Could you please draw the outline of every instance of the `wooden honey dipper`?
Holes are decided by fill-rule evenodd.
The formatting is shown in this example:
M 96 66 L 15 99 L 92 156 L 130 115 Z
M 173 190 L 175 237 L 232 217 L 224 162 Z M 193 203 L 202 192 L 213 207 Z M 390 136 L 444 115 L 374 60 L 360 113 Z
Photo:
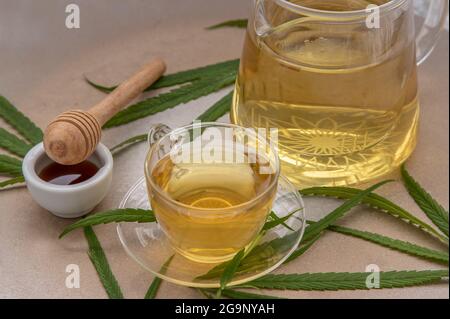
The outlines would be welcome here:
M 74 165 L 82 162 L 88 158 L 94 151 L 101 138 L 101 127 L 111 118 L 125 106 L 163 75 L 166 69 L 166 65 L 162 59 L 156 58 L 146 65 L 138 72 L 120 85 L 99 103 L 86 111 L 80 110 L 73 110 L 62 113 L 48 125 L 44 133 L 44 147 L 47 154 L 51 159 L 60 164 L 67 165 Z

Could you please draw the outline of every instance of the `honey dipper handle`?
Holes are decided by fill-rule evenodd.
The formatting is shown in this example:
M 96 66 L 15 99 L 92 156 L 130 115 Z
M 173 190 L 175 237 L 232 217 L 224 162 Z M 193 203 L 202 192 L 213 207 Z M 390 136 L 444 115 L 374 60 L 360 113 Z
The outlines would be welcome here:
M 130 78 L 121 84 L 104 99 L 93 107 L 87 111 L 95 117 L 101 126 L 102 126 L 125 106 L 163 75 L 166 69 L 166 64 L 162 59 L 156 58 L 146 65 L 143 68 Z

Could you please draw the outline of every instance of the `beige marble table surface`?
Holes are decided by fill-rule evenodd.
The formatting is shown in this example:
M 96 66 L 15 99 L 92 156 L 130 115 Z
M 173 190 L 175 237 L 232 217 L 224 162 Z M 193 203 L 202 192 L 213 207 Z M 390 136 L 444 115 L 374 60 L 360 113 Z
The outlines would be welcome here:
M 157 55 L 165 57 L 171 72 L 239 57 L 244 33 L 234 28 L 206 32 L 205 27 L 224 20 L 247 16 L 247 0 L 176 0 L 172 1 L 116 0 L 77 1 L 55 0 L 0 0 L 0 92 L 42 127 L 57 114 L 71 107 L 88 107 L 104 96 L 86 84 L 83 75 L 106 84 L 117 83 L 151 57 Z M 62 229 L 73 221 L 56 218 L 33 202 L 25 187 L 0 192 L 0 298 L 105 298 L 106 294 L 86 253 L 86 242 L 81 231 L 75 231 L 61 241 L 57 238 Z M 420 79 L 422 108 L 419 144 L 408 164 L 411 172 L 446 208 L 449 203 L 449 148 L 448 33 L 445 33 L 432 56 L 420 68 Z M 377 264 L 383 270 L 419 270 L 442 268 L 438 265 L 359 240 L 328 232 L 306 255 L 278 270 L 279 273 L 344 271 L 355 272 L 365 271 L 366 265 Z M 95 228 L 126 298 L 142 298 L 153 277 L 128 257 L 119 242 L 113 224 Z M 366 208 L 357 208 L 341 220 L 341 224 L 364 230 L 368 230 L 438 249 L 442 247 L 432 239 L 402 222 Z M 157 115 L 105 132 L 103 142 L 110 147 L 127 137 L 146 132 L 151 123 L 163 122 L 175 127 L 187 123 L 226 92 L 220 92 Z M 324 292 L 270 292 L 281 296 L 295 298 L 449 298 L 448 283 L 420 287 L 385 290 Z M 97 210 L 103 210 L 116 207 L 127 190 L 141 175 L 146 145 L 140 145 L 116 157 L 112 190 Z M 399 182 L 384 187 L 380 192 L 421 218 L 426 218 Z M 164 283 L 158 296 L 164 298 L 196 298 L 201 297 L 195 290 Z M 76 30 L 65 29 L 65 6 L 72 2 L 79 3 L 81 11 L 81 28 Z M 330 211 L 338 203 L 331 200 L 306 199 L 307 212 L 318 217 Z M 80 266 L 81 284 L 80 289 L 67 289 L 65 284 L 67 264 L 76 264 Z M 392 176 L 398 178 L 398 172 Z

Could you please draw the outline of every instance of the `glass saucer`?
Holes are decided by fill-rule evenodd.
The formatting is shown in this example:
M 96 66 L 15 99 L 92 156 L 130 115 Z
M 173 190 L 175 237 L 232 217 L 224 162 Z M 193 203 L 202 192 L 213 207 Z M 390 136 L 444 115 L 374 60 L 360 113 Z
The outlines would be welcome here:
M 223 270 L 224 264 L 199 263 L 186 258 L 176 252 L 170 245 L 164 233 L 157 223 L 134 223 L 124 222 L 117 225 L 118 236 L 126 252 L 145 269 L 161 279 L 180 285 L 191 287 L 210 288 L 220 288 L 220 277 Z M 239 268 L 229 286 L 242 284 L 258 278 L 273 271 L 283 263 L 298 246 L 303 235 L 306 223 L 303 200 L 293 185 L 285 178 L 280 176 L 277 193 L 272 210 L 278 218 L 289 216 L 284 223 L 263 232 L 258 242 L 254 243 L 253 248 L 242 261 Z M 151 209 L 148 199 L 145 179 L 141 178 L 130 189 L 121 202 L 119 208 Z M 170 262 L 167 267 L 163 266 L 170 258 Z

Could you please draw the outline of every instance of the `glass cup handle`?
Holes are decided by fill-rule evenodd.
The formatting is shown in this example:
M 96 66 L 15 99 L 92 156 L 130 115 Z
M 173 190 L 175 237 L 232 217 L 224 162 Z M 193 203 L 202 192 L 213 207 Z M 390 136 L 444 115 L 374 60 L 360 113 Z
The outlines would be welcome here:
M 267 21 L 266 16 L 265 8 L 264 6 L 265 0 L 254 0 L 253 3 L 254 8 L 253 9 L 253 15 L 252 19 L 249 20 L 249 26 L 252 26 L 254 31 L 255 32 L 258 39 L 270 33 L 271 30 L 273 29 L 269 22 Z
M 168 126 L 164 124 L 160 123 L 151 126 L 149 131 L 148 133 L 148 137 L 147 141 L 150 148 L 159 140 L 166 135 L 172 131 L 172 129 Z
M 427 3 L 428 8 L 423 25 L 416 35 L 417 64 L 419 65 L 427 59 L 427 58 L 432 52 L 439 38 L 440 32 L 444 28 L 448 14 L 448 0 L 414 0 L 416 5 L 420 3 L 422 5 Z

